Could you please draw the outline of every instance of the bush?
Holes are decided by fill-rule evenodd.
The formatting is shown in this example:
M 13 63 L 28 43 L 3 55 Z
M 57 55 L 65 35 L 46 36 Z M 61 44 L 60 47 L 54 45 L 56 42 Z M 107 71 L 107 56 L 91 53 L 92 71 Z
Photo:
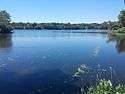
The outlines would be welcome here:
M 91 87 L 87 93 L 88 94 L 125 94 L 125 86 L 119 85 L 115 87 L 113 86 L 110 80 L 106 81 L 107 80 L 101 80 L 95 87 Z

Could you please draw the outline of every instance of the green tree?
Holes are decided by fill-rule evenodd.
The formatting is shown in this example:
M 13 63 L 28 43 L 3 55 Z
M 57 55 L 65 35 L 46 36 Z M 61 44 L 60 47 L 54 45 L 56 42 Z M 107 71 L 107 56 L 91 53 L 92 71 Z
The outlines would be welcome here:
M 2 11 L 0 11 L 0 32 L 5 33 L 12 31 L 11 30 L 10 23 L 11 21 L 9 13 L 8 13 L 4 10 Z
M 118 17 L 120 25 L 124 27 L 125 27 L 125 10 L 122 10 L 119 15 Z

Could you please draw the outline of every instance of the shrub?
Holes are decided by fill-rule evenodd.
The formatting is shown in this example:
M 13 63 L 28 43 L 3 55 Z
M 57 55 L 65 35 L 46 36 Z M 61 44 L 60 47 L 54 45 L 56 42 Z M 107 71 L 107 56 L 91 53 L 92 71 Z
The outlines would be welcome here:
M 95 87 L 91 87 L 87 93 L 88 94 L 125 94 L 125 86 L 121 85 L 119 85 L 115 87 L 113 86 L 110 80 L 106 81 L 107 80 L 101 80 Z

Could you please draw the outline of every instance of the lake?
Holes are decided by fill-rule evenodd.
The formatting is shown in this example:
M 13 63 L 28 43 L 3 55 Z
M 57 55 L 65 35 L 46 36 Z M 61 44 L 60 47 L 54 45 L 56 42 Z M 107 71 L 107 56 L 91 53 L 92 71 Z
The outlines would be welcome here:
M 90 72 L 86 75 L 81 76 L 85 80 L 81 83 L 89 86 L 95 83 L 97 78 L 96 73 L 100 69 L 102 69 L 99 75 L 98 79 L 111 79 L 115 83 L 119 82 L 120 83 L 125 84 L 125 39 L 119 39 L 110 37 L 106 34 L 90 33 L 68 33 L 64 30 L 60 31 L 56 30 L 14 30 L 13 34 L 4 35 L 0 35 L 0 93 L 3 94 L 78 94 L 80 91 L 81 82 L 80 82 L 79 78 L 73 76 L 81 65 L 86 66 L 95 71 Z

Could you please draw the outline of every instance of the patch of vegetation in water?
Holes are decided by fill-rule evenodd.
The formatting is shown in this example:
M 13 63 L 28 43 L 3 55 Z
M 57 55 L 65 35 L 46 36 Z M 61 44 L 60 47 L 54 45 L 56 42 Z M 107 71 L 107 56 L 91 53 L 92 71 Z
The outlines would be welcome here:
M 118 84 L 114 85 L 113 82 L 113 71 L 114 71 L 112 67 L 107 68 L 109 69 L 105 68 L 102 68 L 99 64 L 97 68 L 91 68 L 83 64 L 83 65 L 80 66 L 76 72 L 74 76 L 77 77 L 79 77 L 81 81 L 81 93 L 79 94 L 125 94 L 125 86 L 120 84 Z M 84 82 L 83 82 L 85 78 L 86 73 L 87 74 L 93 76 L 91 75 L 95 75 L 96 78 L 95 81 L 96 84 L 90 84 L 90 86 L 86 86 L 82 85 L 86 83 Z M 105 77 L 104 79 L 105 75 L 109 75 L 109 77 L 105 79 Z M 93 74 L 89 72 L 92 72 L 95 71 L 94 74 Z M 103 71 L 104 73 L 104 77 L 102 77 L 103 72 L 102 74 Z M 89 79 L 88 77 L 87 79 Z M 92 80 L 88 80 L 90 81 Z M 89 82 L 91 83 L 93 82 Z

